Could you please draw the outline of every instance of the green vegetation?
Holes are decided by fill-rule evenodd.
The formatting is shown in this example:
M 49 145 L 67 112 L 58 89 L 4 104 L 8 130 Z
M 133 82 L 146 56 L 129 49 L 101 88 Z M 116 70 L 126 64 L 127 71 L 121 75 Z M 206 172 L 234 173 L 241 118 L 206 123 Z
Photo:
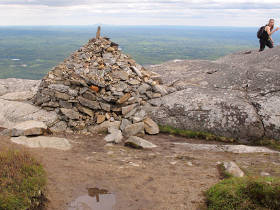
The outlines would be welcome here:
M 161 132 L 185 137 L 189 138 L 206 139 L 204 140 L 215 141 L 230 142 L 234 142 L 234 139 L 230 138 L 217 136 L 213 134 L 205 132 L 193 131 L 189 130 L 185 130 L 171 127 L 172 126 L 166 126 L 160 125 L 159 127 Z
M 226 179 L 233 178 L 233 176 L 230 172 L 229 174 L 225 169 L 224 165 L 222 163 L 218 165 L 217 166 L 218 170 L 220 175 L 222 179 Z
M 208 205 L 208 209 L 213 210 L 242 210 L 246 209 L 249 210 L 253 209 L 266 210 L 276 210 L 280 209 L 280 179 L 278 178 L 267 177 L 263 178 L 244 177 L 242 178 L 234 178 L 226 179 L 215 185 L 209 189 L 206 193 Z
M 269 148 L 280 151 L 280 142 L 276 140 L 270 139 L 263 139 L 261 140 L 256 142 L 257 145 L 269 147 Z
M 27 153 L 26 152 L 14 151 L 8 150 L 10 151 L 1 151 L 0 154 L 0 209 L 11 210 L 30 209 L 42 209 L 46 200 L 45 195 L 46 176 L 42 166 Z

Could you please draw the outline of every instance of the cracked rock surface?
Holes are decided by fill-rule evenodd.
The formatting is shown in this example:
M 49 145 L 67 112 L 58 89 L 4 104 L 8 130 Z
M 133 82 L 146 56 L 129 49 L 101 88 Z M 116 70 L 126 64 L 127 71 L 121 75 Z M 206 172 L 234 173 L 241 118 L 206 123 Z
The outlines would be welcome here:
M 215 61 L 191 60 L 181 61 L 175 60 L 159 65 L 150 66 L 148 69 L 162 75 L 163 83 L 168 86 L 169 94 L 149 101 L 154 106 L 150 110 L 152 117 L 158 123 L 162 125 L 167 125 L 183 129 L 188 129 L 198 131 L 205 131 L 213 133 L 220 136 L 231 137 L 241 140 L 250 141 L 263 138 L 269 138 L 280 139 L 280 55 L 280 46 L 260 53 L 255 51 L 240 52 L 226 56 Z
M 147 104 L 140 105 L 151 118 L 161 125 L 168 125 L 179 128 L 200 131 L 206 131 L 220 136 L 231 137 L 244 141 L 250 141 L 263 138 L 269 138 L 280 139 L 280 59 L 280 46 L 260 53 L 253 51 L 249 52 L 241 52 L 226 56 L 215 61 L 190 60 L 184 61 L 172 61 L 159 65 L 150 66 L 146 70 L 162 74 L 161 78 L 157 75 L 159 81 L 164 84 L 160 87 L 165 87 L 165 91 L 155 85 L 143 83 L 141 79 L 131 80 L 125 86 L 122 82 L 129 79 L 125 71 L 113 71 L 112 78 L 118 77 L 121 83 L 114 83 L 115 98 L 126 100 L 122 106 L 115 107 L 106 102 L 113 99 L 108 96 L 103 98 L 104 103 L 99 103 L 98 109 L 104 109 L 104 114 L 109 111 L 126 115 L 122 121 L 111 122 L 107 121 L 102 123 L 117 123 L 123 129 L 130 124 L 124 121 L 127 118 L 138 123 L 138 118 L 142 120 L 141 112 L 130 105 L 136 103 L 130 95 L 118 95 L 117 92 L 133 85 L 138 87 L 136 95 L 146 95 Z M 77 101 L 71 101 L 71 97 L 76 97 L 76 94 L 82 94 L 87 100 L 80 99 L 83 103 L 94 108 L 96 104 L 87 104 L 90 100 L 94 101 L 98 95 L 88 89 L 88 85 L 81 80 L 70 80 L 74 85 L 80 87 L 79 92 L 70 90 L 62 84 L 52 84 L 49 88 L 58 90 L 56 97 L 60 99 L 60 103 L 49 103 L 48 106 L 53 106 L 53 110 L 48 111 L 33 105 L 29 100 L 37 90 L 41 81 L 14 79 L 0 79 L 0 127 L 11 128 L 17 123 L 29 120 L 36 120 L 44 122 L 54 131 L 64 131 L 68 129 L 69 125 L 63 121 L 59 120 L 59 116 L 55 110 L 57 105 L 65 108 L 69 117 L 75 118 L 82 113 L 89 116 L 95 116 L 94 110 L 82 106 L 76 106 L 77 109 L 71 109 Z M 90 130 L 109 128 L 101 124 L 96 127 L 87 127 Z M 152 91 L 164 92 L 165 96 L 157 97 Z M 132 68 L 130 72 L 135 78 L 139 78 L 138 74 Z M 105 62 L 115 61 L 104 56 Z M 106 120 L 116 116 L 110 116 L 106 114 Z M 70 126 L 78 126 L 75 124 L 71 124 Z M 80 88 L 84 85 L 87 88 Z M 128 64 L 132 66 L 136 64 Z

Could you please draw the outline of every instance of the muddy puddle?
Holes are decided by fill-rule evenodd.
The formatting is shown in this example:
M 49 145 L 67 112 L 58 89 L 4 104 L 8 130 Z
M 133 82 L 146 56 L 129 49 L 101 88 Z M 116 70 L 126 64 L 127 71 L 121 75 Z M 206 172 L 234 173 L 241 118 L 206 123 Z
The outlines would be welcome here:
M 104 189 L 94 188 L 89 188 L 87 189 L 88 193 L 80 196 L 69 204 L 68 210 L 113 210 L 115 205 L 116 201 L 115 195 L 111 193 Z

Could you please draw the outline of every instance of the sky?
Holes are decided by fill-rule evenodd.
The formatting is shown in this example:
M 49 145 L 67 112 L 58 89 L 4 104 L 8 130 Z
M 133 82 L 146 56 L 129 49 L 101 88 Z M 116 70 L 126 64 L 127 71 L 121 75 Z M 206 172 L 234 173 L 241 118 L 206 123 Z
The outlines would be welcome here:
M 280 0 L 185 0 L 107 0 L 0 0 L 0 26 L 15 25 L 93 25 L 97 24 L 120 25 L 179 25 L 202 26 L 260 26 L 264 24 L 271 18 L 276 19 L 276 25 L 280 25 Z

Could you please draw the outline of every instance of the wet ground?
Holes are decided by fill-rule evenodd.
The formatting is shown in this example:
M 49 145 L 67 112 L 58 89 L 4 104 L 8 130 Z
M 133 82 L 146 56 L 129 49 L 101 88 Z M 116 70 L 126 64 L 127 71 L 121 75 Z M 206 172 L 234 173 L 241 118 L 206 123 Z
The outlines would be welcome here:
M 94 188 L 89 188 L 87 189 L 88 193 L 80 196 L 69 204 L 68 210 L 86 209 L 93 210 L 113 210 L 116 203 L 116 199 L 114 194 L 111 193 L 104 189 Z
M 73 147 L 70 151 L 61 151 L 50 149 L 27 149 L 17 145 L 11 144 L 7 137 L 0 137 L 0 148 L 7 147 L 29 150 L 37 159 L 41 161 L 47 172 L 48 178 L 48 209 L 80 209 L 93 209 L 93 205 L 103 210 L 111 209 L 118 210 L 181 210 L 202 209 L 206 208 L 204 193 L 207 189 L 220 180 L 220 175 L 216 166 L 218 161 L 235 161 L 247 173 L 251 175 L 259 175 L 263 171 L 275 176 L 280 176 L 280 154 L 267 154 L 263 153 L 251 154 L 236 154 L 224 152 L 189 151 L 184 147 L 172 143 L 177 142 L 222 144 L 218 142 L 206 142 L 202 140 L 187 139 L 168 135 L 161 134 L 156 136 L 146 136 L 145 138 L 160 147 L 150 150 L 137 150 L 118 145 L 105 145 L 104 135 L 91 136 L 69 135 L 57 135 L 69 139 Z

